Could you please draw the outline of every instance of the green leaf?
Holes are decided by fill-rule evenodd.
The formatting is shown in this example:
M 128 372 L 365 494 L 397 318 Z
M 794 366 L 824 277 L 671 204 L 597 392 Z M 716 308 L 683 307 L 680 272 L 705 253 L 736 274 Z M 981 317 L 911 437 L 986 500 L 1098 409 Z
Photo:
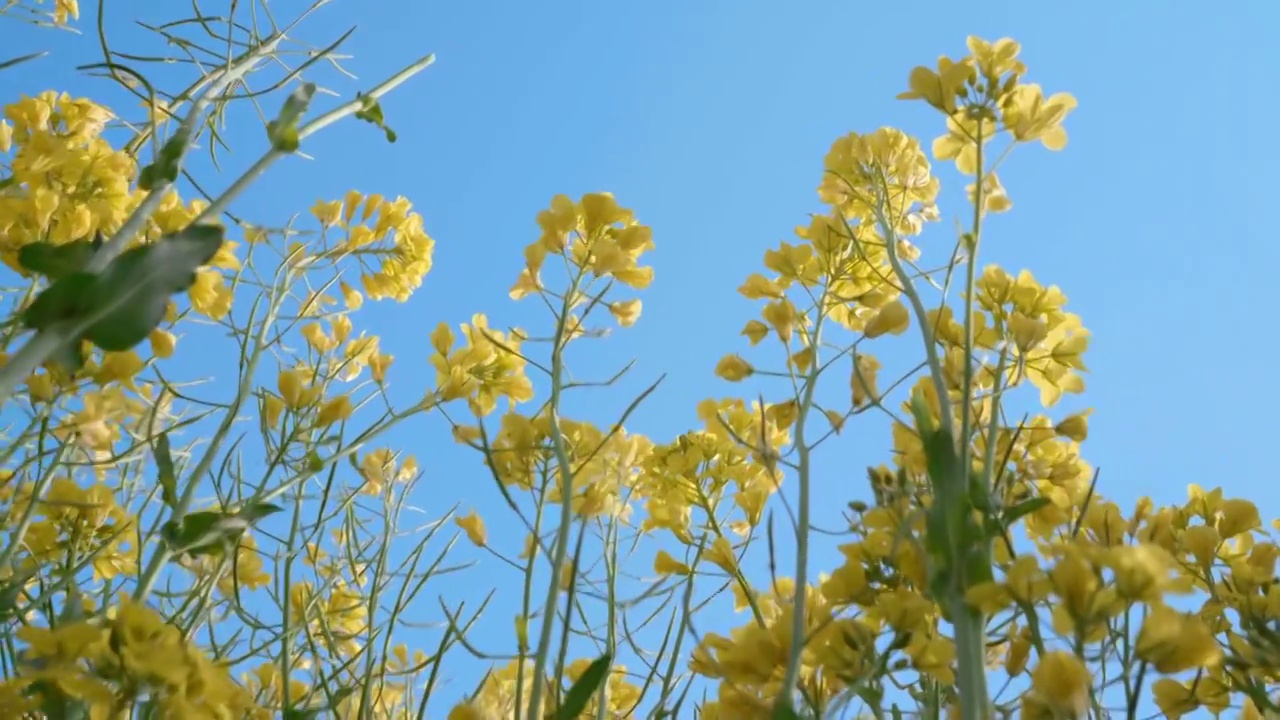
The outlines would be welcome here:
M 156 438 L 153 449 L 158 473 L 158 481 L 160 485 L 164 504 L 171 509 L 177 507 L 178 499 L 176 493 L 176 476 L 167 432 L 163 432 Z
M 279 506 L 268 503 L 257 503 L 232 513 L 221 511 L 201 511 L 185 515 L 180 523 L 172 521 L 167 522 L 162 531 L 165 540 L 177 554 L 186 554 L 194 557 L 203 555 L 220 556 L 239 540 L 244 531 L 254 522 L 282 510 Z
M 1041 496 L 1030 498 L 1008 508 L 1004 512 L 1003 518 L 1006 527 L 1012 526 L 1020 519 L 1045 507 L 1051 504 L 1051 499 Z
M 604 684 L 613 658 L 610 653 L 606 653 L 592 662 L 566 692 L 563 702 L 553 716 L 554 720 L 575 720 L 585 711 L 590 700 Z
M 16 618 L 18 604 L 23 588 L 22 584 L 10 582 L 0 587 L 0 622 L 6 623 Z
M 274 150 L 290 153 L 295 152 L 299 146 L 299 122 L 309 105 L 316 91 L 316 85 L 312 83 L 303 83 L 287 97 L 280 113 L 276 119 L 268 122 L 267 128 L 268 136 Z
M 19 251 L 18 262 L 24 269 L 43 275 L 52 280 L 83 271 L 96 252 L 97 246 L 92 240 L 78 240 L 69 243 L 57 244 L 42 242 L 33 243 L 23 246 Z
M 46 362 L 60 368 L 70 376 L 74 377 L 85 365 L 86 359 L 82 342 L 76 339 L 61 344 L 51 352 Z
M 249 522 L 255 522 L 270 515 L 284 511 L 282 507 L 269 503 L 257 503 L 241 509 L 237 515 Z
M 355 687 L 346 686 L 332 692 L 332 701 L 324 706 L 309 708 L 285 708 L 282 714 L 282 720 L 314 720 L 320 717 L 322 713 L 334 712 L 341 703 L 355 692 Z
M 26 691 L 27 695 L 39 698 L 41 714 L 38 716 L 49 720 L 86 720 L 89 716 L 86 704 L 64 693 L 55 682 L 48 680 L 38 680 L 29 685 Z
M 18 608 L 18 602 L 29 582 L 40 572 L 40 568 L 37 566 L 24 571 L 17 571 L 0 586 L 0 622 L 6 623 L 16 615 Z
M 176 553 L 184 553 L 191 556 L 210 555 L 222 555 L 226 541 L 234 535 L 238 537 L 236 530 L 243 533 L 244 525 L 234 529 L 226 521 L 234 517 L 229 514 L 217 511 L 201 511 L 185 515 L 180 522 L 168 521 L 161 531 L 165 540 Z
M 58 624 L 69 624 L 84 619 L 85 615 L 82 600 L 82 595 L 76 585 L 72 584 L 67 587 L 65 595 L 62 609 L 58 617 Z
M 281 152 L 290 153 L 296 152 L 300 146 L 299 130 L 297 126 L 280 126 L 277 120 L 268 121 L 267 128 L 268 137 L 273 149 Z
M 308 452 L 305 458 L 306 468 L 311 473 L 317 473 L 324 469 L 326 463 L 314 449 Z
M 872 683 L 863 685 L 856 691 L 856 695 L 869 707 L 879 708 L 882 706 L 884 691 L 880 685 Z
M 188 133 L 180 132 L 169 139 L 161 149 L 159 155 L 155 161 L 143 168 L 139 175 L 138 184 L 139 188 L 148 192 L 163 184 L 175 182 L 180 172 L 182 158 L 187 146 Z
M 374 125 L 383 130 L 389 143 L 395 143 L 397 139 L 397 134 L 386 125 L 382 109 L 377 99 L 371 96 L 361 96 L 358 92 L 357 96 L 362 102 L 362 108 L 355 113 L 356 118 Z
M 41 51 L 0 62 L 0 71 L 23 63 L 49 55 L 48 51 Z
M 945 502 L 956 500 L 967 490 L 962 483 L 962 475 L 959 471 L 959 463 L 954 442 L 944 431 L 939 430 L 921 438 L 926 459 L 927 472 L 936 495 Z
M 922 439 L 932 435 L 936 432 L 936 428 L 933 422 L 931 414 L 928 408 L 922 392 L 916 391 L 911 394 L 910 399 L 910 407 L 913 416 L 916 422 L 917 429 Z
M 783 697 L 776 702 L 772 711 L 771 720 L 800 720 L 800 716 L 795 710 L 789 698 Z
M 86 273 L 73 273 L 55 281 L 38 294 L 35 299 L 23 312 L 23 321 L 26 327 L 37 331 L 49 329 L 56 324 L 83 317 L 88 306 L 87 302 L 89 293 L 97 278 L 93 275 Z
M 133 248 L 114 259 L 95 280 L 86 296 L 85 306 L 92 309 L 92 323 L 84 335 L 102 350 L 121 351 L 130 349 L 146 338 L 162 321 L 170 296 L 188 289 L 194 281 L 196 269 L 210 262 L 223 243 L 223 229 L 213 225 L 193 225 L 177 233 L 166 236 L 154 243 Z

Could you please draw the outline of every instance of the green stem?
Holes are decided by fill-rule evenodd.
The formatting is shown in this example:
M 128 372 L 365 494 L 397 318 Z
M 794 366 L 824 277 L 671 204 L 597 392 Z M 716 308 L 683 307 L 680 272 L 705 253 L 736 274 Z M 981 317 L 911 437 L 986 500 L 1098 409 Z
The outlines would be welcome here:
M 931 333 L 927 331 L 928 325 L 928 314 L 918 291 L 915 287 L 897 251 L 898 236 L 885 211 L 887 198 L 873 208 L 877 223 L 884 236 L 887 258 L 904 294 L 907 298 L 921 330 L 930 375 L 938 400 L 940 412 L 940 425 L 947 434 L 954 437 L 955 433 L 951 400 L 945 384 L 942 364 Z
M 825 315 L 827 292 L 825 287 L 818 305 L 818 314 L 809 343 L 813 355 L 797 417 L 795 445 L 798 457 L 797 470 L 798 490 L 796 563 L 790 650 L 786 670 L 776 703 L 790 708 L 791 696 L 795 690 L 807 633 L 807 606 L 808 563 L 811 499 L 811 449 L 806 439 L 807 418 L 812 410 L 818 377 L 822 368 L 820 360 L 821 331 Z M 770 448 L 761 448 L 767 452 Z
M 951 608 L 957 653 L 957 679 L 963 720 L 988 720 L 991 716 L 986 674 L 985 618 L 981 613 L 975 612 L 962 597 L 952 597 Z
M 967 556 L 968 548 L 952 555 L 953 568 L 961 571 L 957 582 L 952 585 L 952 615 L 954 619 L 958 664 L 957 676 L 961 699 L 962 719 L 967 720 L 987 720 L 990 716 L 990 699 L 986 679 L 986 617 L 968 606 L 964 596 L 972 579 L 968 577 L 972 559 Z M 981 506 L 991 511 L 990 497 L 992 489 L 986 481 L 987 471 L 982 476 L 985 487 L 974 488 L 969 480 L 973 475 L 971 452 L 973 377 L 974 370 L 973 355 L 974 342 L 973 315 L 977 260 L 983 214 L 984 192 L 983 149 L 983 125 L 979 118 L 976 142 L 976 180 L 973 221 L 967 244 L 966 291 L 964 299 L 964 362 L 962 386 L 961 433 L 957 439 L 960 462 L 959 471 L 966 482 L 962 492 L 983 494 Z M 977 552 L 982 552 L 982 562 L 990 563 L 992 542 L 990 537 L 986 537 Z M 969 496 L 967 506 L 972 507 L 980 499 Z M 993 404 L 993 417 L 998 415 L 998 409 Z
M 561 517 L 556 539 L 553 559 L 544 606 L 543 619 L 535 661 L 533 682 L 527 716 L 529 720 L 537 720 L 546 682 L 544 677 L 549 656 L 561 579 L 567 555 L 572 523 L 573 475 L 560 425 L 559 411 L 563 389 L 563 354 L 566 343 L 567 326 L 571 311 L 570 300 L 576 296 L 582 276 L 580 272 L 563 297 L 554 337 L 551 364 L 551 389 L 547 409 L 554 454 L 556 458 L 560 480 Z
M 300 141 L 357 112 L 364 106 L 367 98 L 377 100 L 425 69 L 434 62 L 434 55 L 427 55 L 382 83 L 361 98 L 346 103 L 300 126 L 298 130 L 298 137 Z M 231 202 L 263 174 L 269 166 L 290 153 L 273 148 L 262 156 L 248 169 L 218 198 L 202 211 L 192 224 L 211 222 L 224 212 Z
M 252 349 L 242 365 L 243 369 L 238 388 L 229 408 L 212 436 L 208 446 L 193 470 L 189 473 L 187 482 L 171 513 L 171 521 L 180 524 L 193 502 L 202 477 L 211 469 L 224 442 L 238 418 L 239 411 L 245 400 L 251 393 L 258 364 L 268 345 L 268 337 L 286 292 L 282 289 L 272 293 L 272 298 L 253 344 Z M 173 556 L 173 549 L 165 542 L 161 542 L 138 581 L 133 597 L 135 601 L 141 601 L 148 595 L 160 571 Z
M 974 338 L 973 333 L 973 298 L 976 282 L 976 262 L 980 239 L 984 193 L 983 150 L 983 126 L 980 118 L 977 125 L 976 160 L 977 169 L 973 222 L 967 245 L 968 256 L 966 266 L 966 294 L 964 300 L 963 330 L 964 334 L 964 363 L 962 387 L 964 402 L 961 412 L 961 434 L 959 440 L 959 448 L 961 467 L 966 476 L 971 475 L 970 444 L 972 417 L 973 357 Z

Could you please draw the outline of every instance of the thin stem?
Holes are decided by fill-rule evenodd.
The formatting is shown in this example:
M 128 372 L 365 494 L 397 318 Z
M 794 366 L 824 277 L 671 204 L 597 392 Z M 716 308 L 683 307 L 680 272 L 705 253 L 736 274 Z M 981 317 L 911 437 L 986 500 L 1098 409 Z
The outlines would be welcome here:
M 264 154 L 248 169 L 217 199 L 202 211 L 192 224 L 209 223 L 223 213 L 233 200 L 262 175 L 270 165 L 290 153 L 273 148 Z M 299 141 L 359 111 L 364 105 L 364 99 L 358 99 L 346 103 L 300 126 L 298 130 Z M 363 97 L 375 99 L 381 98 L 432 64 L 435 58 L 432 53 L 418 60 L 376 87 Z
M 990 497 L 992 491 L 983 474 L 984 487 L 974 488 L 968 480 L 973 474 L 971 455 L 972 394 L 974 366 L 973 359 L 973 311 L 976 280 L 976 261 L 983 214 L 983 125 L 979 118 L 976 142 L 976 183 L 973 222 L 967 245 L 966 290 L 964 300 L 964 362 L 962 386 L 961 433 L 957 439 L 960 461 L 959 470 L 968 485 L 962 491 L 969 493 L 978 492 L 984 494 L 982 498 L 969 497 L 969 506 L 979 505 L 991 513 Z M 955 623 L 961 707 L 963 720 L 986 720 L 990 715 L 990 699 L 986 679 L 986 619 L 982 612 L 974 610 L 965 600 L 964 593 L 971 579 L 961 575 L 959 586 L 952 586 L 952 612 Z M 987 537 L 982 548 L 984 562 L 990 562 L 992 539 Z M 952 558 L 962 560 L 958 570 L 963 570 L 967 564 L 960 552 Z M 997 408 L 993 407 L 992 417 L 998 416 Z
M 231 404 L 213 435 L 204 453 L 188 477 L 182 493 L 172 511 L 171 520 L 176 523 L 180 523 L 193 502 L 200 480 L 212 467 L 217 454 L 236 420 L 241 406 L 251 392 L 259 360 L 268 345 L 267 339 L 285 292 L 281 291 L 274 293 L 250 352 L 244 363 L 240 382 Z M 167 542 L 162 542 L 152 556 L 135 589 L 134 599 L 140 601 L 147 596 L 160 571 L 172 556 L 172 549 Z
M 897 252 L 897 234 L 885 213 L 884 202 L 873 206 L 877 222 L 885 236 L 886 255 L 901 287 L 901 292 L 907 297 L 921 329 L 925 348 L 926 360 L 939 405 L 940 413 L 940 423 L 944 431 L 954 437 L 953 413 L 949 394 L 945 385 L 942 364 L 931 334 L 925 330 L 928 326 L 928 314 L 918 291 L 910 280 L 908 272 Z
M 559 411 L 564 381 L 563 353 L 567 342 L 568 323 L 571 311 L 569 299 L 575 297 L 582 277 L 580 272 L 564 296 L 557 322 L 552 351 L 550 396 L 547 409 L 554 454 L 556 458 L 560 480 L 561 517 L 554 548 L 554 554 L 543 612 L 543 619 L 534 666 L 533 682 L 527 716 L 529 720 L 539 720 L 539 712 L 545 685 L 545 676 L 555 620 L 557 615 L 555 611 L 560 590 L 561 577 L 566 560 L 572 522 L 572 501 L 573 475 L 560 425 Z
M 959 439 L 959 451 L 962 469 L 967 474 L 971 473 L 970 452 L 970 441 L 972 417 L 973 355 L 974 336 L 973 327 L 973 309 L 976 280 L 976 262 L 980 239 L 983 213 L 982 208 L 984 200 L 983 143 L 983 124 L 980 117 L 977 126 L 976 151 L 976 184 L 972 228 L 967 240 L 966 285 L 963 326 L 964 340 L 964 362 L 962 386 L 964 405 L 961 410 L 961 435 Z
M 825 314 L 827 292 L 825 288 L 818 306 L 818 314 L 810 342 L 813 356 L 805 384 L 796 424 L 796 445 L 798 457 L 798 489 L 796 567 L 795 571 L 791 645 L 786 670 L 777 703 L 786 703 L 788 708 L 797 682 L 807 631 L 807 596 L 811 498 L 811 448 L 806 439 L 807 419 L 813 407 L 817 382 L 822 368 L 819 355 L 821 344 L 821 332 Z

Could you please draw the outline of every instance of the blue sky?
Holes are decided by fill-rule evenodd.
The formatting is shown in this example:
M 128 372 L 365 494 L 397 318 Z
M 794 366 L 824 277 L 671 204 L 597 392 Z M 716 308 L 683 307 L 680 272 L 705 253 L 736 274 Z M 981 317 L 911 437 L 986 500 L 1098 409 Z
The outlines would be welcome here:
M 815 192 L 825 151 L 839 135 L 893 124 L 928 141 L 942 132 L 941 118 L 921 104 L 895 100 L 913 66 L 963 54 L 966 34 L 1021 41 L 1030 81 L 1077 96 L 1065 153 L 1022 147 L 1001 172 L 1015 209 L 987 224 L 984 258 L 1060 286 L 1092 332 L 1087 393 L 1063 407 L 1095 407 L 1085 454 L 1101 470 L 1102 491 L 1128 508 L 1139 494 L 1178 503 L 1192 482 L 1254 499 L 1270 518 L 1280 498 L 1270 475 L 1269 409 L 1280 398 L 1267 322 L 1273 269 L 1280 259 L 1265 210 L 1280 193 L 1274 140 L 1280 55 L 1266 29 L 1280 26 L 1280 12 L 1268 3 L 1076 3 L 1051 10 L 1013 2 L 925 3 L 904 12 L 887 3 L 721 1 L 632 3 L 359 3 L 342 0 L 322 9 L 301 34 L 320 45 L 355 23 L 359 28 L 345 47 L 360 82 L 328 83 L 346 94 L 368 87 L 423 53 L 436 52 L 437 64 L 382 103 L 400 142 L 388 146 L 377 131 L 354 120 L 328 130 L 304 148 L 315 160 L 287 159 L 235 211 L 248 217 L 279 219 L 352 188 L 411 198 L 437 242 L 436 269 L 407 306 L 384 305 L 363 314 L 363 323 L 397 358 L 392 378 L 417 392 L 430 380 L 428 334 L 437 321 L 462 322 L 481 310 L 497 325 L 547 326 L 534 307 L 515 306 L 505 295 L 521 266 L 521 248 L 538 236 L 534 218 L 554 194 L 608 190 L 654 229 L 656 278 L 638 325 L 578 351 L 576 372 L 605 377 L 634 357 L 639 361 L 625 387 L 576 402 L 598 422 L 609 422 L 636 391 L 666 372 L 664 385 L 637 413 L 629 429 L 663 441 L 695 425 L 697 400 L 755 392 L 716 381 L 711 370 L 722 355 L 747 349 L 738 331 L 758 310 L 735 293 L 745 276 L 762 269 L 762 256 L 819 208 Z M 388 444 L 415 452 L 428 471 L 424 502 L 443 510 L 460 500 L 489 517 L 492 543 L 517 549 L 522 534 L 503 530 L 499 497 L 473 455 L 455 448 L 438 422 L 398 429 Z M 28 33 L 6 23 L 6 44 L 50 48 L 54 55 L 0 76 L 0 97 L 55 88 L 102 98 L 106 83 L 74 74 L 73 65 L 95 61 L 91 9 L 86 7 L 86 37 Z M 865 421 L 824 452 L 816 500 L 827 520 L 848 500 L 866 496 L 862 468 L 888 460 L 889 428 L 881 421 Z M 960 179 L 942 166 L 944 219 L 920 239 L 926 255 L 939 258 L 951 248 L 951 220 L 963 211 Z M 244 116 L 228 133 L 241 165 L 264 144 L 261 127 Z M 117 43 L 154 43 L 120 15 L 107 21 Z M 480 637 L 495 649 L 508 638 L 510 612 L 501 610 Z M 815 566 L 831 567 L 835 555 L 823 553 Z

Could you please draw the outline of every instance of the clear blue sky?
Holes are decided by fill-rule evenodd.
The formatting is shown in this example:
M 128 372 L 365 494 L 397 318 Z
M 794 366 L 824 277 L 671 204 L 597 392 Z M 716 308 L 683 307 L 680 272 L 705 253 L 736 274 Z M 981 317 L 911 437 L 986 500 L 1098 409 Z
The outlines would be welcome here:
M 963 54 L 966 34 L 1021 41 L 1031 81 L 1077 96 L 1065 153 L 1021 148 L 1001 174 L 1016 207 L 987 226 L 985 258 L 1061 286 L 1092 333 L 1087 394 L 1063 407 L 1095 407 L 1086 457 L 1102 469 L 1102 491 L 1128 508 L 1139 493 L 1178 503 L 1192 482 L 1252 497 L 1271 518 L 1280 499 L 1272 474 L 1274 406 L 1279 396 L 1270 326 L 1273 272 L 1280 258 L 1268 210 L 1280 193 L 1275 177 L 1279 9 L 1270 3 L 1079 3 L 1039 7 L 1013 2 L 923 3 L 903 11 L 888 3 L 719 1 L 635 3 L 342 2 L 324 8 L 302 33 L 317 44 L 357 23 L 346 49 L 360 83 L 334 84 L 346 94 L 369 86 L 422 53 L 436 52 L 438 63 L 382 104 L 401 140 L 390 147 L 374 129 L 353 121 L 328 130 L 304 149 L 318 159 L 283 161 L 237 213 L 276 220 L 352 188 L 411 198 L 437 241 L 436 269 L 408 306 L 382 305 L 363 319 L 397 357 L 392 377 L 416 395 L 430 378 L 428 332 L 441 319 L 455 324 L 482 310 L 497 324 L 533 324 L 537 308 L 513 305 L 505 295 L 521 266 L 521 248 L 538 236 L 534 216 L 555 194 L 610 190 L 654 229 L 656 282 L 645 294 L 640 324 L 578 353 L 577 372 L 604 376 L 637 356 L 632 382 L 596 406 L 592 419 L 606 423 L 626 405 L 626 395 L 667 372 L 664 386 L 637 413 L 630 429 L 663 441 L 694 425 L 696 401 L 743 391 L 714 379 L 711 369 L 722 354 L 746 349 L 738 330 L 757 310 L 734 291 L 770 249 L 815 209 L 822 157 L 837 135 L 894 124 L 928 141 L 940 133 L 942 119 L 921 104 L 895 100 L 913 66 Z M 474 456 L 453 447 L 440 423 L 421 423 L 397 432 L 389 443 L 415 452 L 429 472 L 421 503 L 444 510 L 460 498 L 489 518 L 492 543 L 515 549 L 521 534 L 503 531 L 499 497 Z M 866 421 L 825 452 L 817 499 L 828 521 L 848 499 L 866 495 L 861 468 L 888 460 L 888 428 Z M 45 35 L 38 40 L 55 55 L 0 77 L 0 97 L 54 87 L 99 97 L 104 82 L 75 76 L 70 67 L 95 60 L 93 38 Z M 936 259 L 951 247 L 950 222 L 961 211 L 958 176 L 944 166 L 944 218 L 920 243 Z M 246 117 L 228 136 L 242 164 L 263 145 L 262 129 Z M 506 606 L 493 615 L 480 644 L 505 651 L 512 611 Z M 122 45 L 140 37 L 118 11 L 109 23 Z M 22 49 L 36 42 L 8 23 L 0 34 Z M 831 567 L 833 556 L 823 553 L 814 568 Z

